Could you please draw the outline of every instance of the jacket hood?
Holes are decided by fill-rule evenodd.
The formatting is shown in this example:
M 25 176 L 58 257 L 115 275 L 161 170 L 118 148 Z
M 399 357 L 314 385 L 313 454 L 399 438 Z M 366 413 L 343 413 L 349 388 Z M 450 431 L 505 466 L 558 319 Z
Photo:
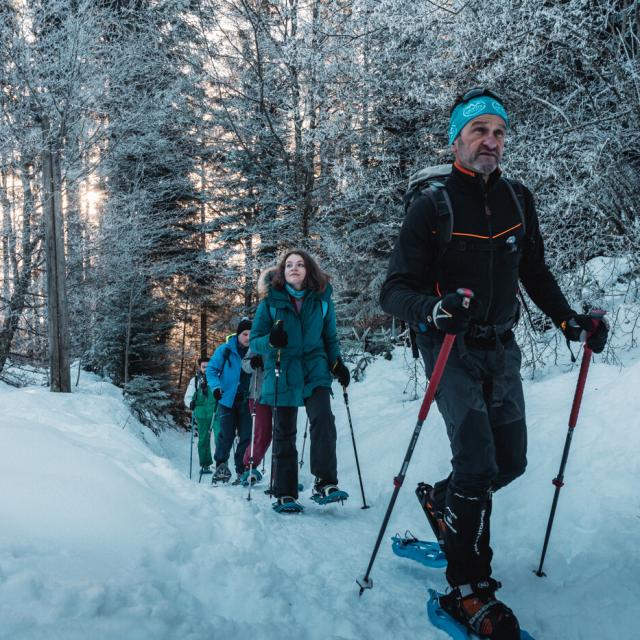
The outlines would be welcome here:
M 260 299 L 266 298 L 271 290 L 271 286 L 272 280 L 277 270 L 277 266 L 272 266 L 262 271 L 258 281 L 257 289 Z M 332 285 L 328 282 L 326 289 L 322 292 L 316 292 L 320 299 L 327 300 L 331 297 L 333 290 Z M 283 295 L 288 298 L 288 294 L 284 291 Z
M 261 299 L 266 297 L 268 295 L 271 285 L 272 280 L 277 270 L 277 266 L 273 266 L 267 268 L 262 271 L 259 278 L 257 287 L 259 296 Z

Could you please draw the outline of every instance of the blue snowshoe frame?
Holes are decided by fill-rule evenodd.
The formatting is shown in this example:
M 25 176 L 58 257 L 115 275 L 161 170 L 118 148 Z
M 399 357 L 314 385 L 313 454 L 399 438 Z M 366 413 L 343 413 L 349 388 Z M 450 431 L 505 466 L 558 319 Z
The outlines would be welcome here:
M 430 621 L 433 625 L 446 633 L 454 640 L 481 640 L 484 636 L 478 636 L 462 624 L 453 619 L 450 615 L 441 608 L 439 603 L 439 599 L 443 594 L 429 588 L 429 598 L 427 602 L 427 613 Z M 526 631 L 521 629 L 520 634 L 521 640 L 534 640 L 532 636 Z
M 256 478 L 256 479 L 252 486 L 254 486 L 261 481 L 263 476 L 259 470 L 255 468 L 252 468 L 251 475 Z M 241 482 L 244 487 L 249 487 L 249 474 L 250 476 L 248 469 L 241 475 Z
M 272 505 L 273 510 L 277 513 L 282 513 L 286 514 L 291 513 L 300 513 L 304 511 L 304 507 L 298 502 L 295 499 L 294 501 L 280 504 L 276 500 Z
M 408 531 L 404 536 L 396 535 L 391 538 L 392 542 L 392 550 L 396 555 L 416 561 L 430 568 L 441 568 L 446 567 L 447 563 L 446 557 L 439 544 L 434 541 L 425 541 L 417 539 Z
M 311 500 L 318 504 L 323 505 L 330 504 L 336 502 L 343 502 L 350 496 L 346 491 L 338 490 L 333 492 L 326 496 L 324 496 L 317 494 L 312 494 Z

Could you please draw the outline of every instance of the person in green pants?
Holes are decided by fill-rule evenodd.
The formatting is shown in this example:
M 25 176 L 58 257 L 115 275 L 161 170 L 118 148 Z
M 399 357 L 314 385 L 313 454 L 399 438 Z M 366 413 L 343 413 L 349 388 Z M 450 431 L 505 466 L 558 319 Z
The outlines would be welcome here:
M 215 415 L 213 427 L 216 438 L 219 428 L 219 422 L 216 409 L 217 402 L 214 397 L 212 389 L 208 386 L 205 373 L 209 360 L 204 358 L 199 358 L 196 374 L 190 381 L 184 398 L 185 406 L 193 411 L 198 433 L 198 453 L 201 473 L 211 473 L 210 466 L 213 462 L 211 451 L 211 433 L 212 421 Z

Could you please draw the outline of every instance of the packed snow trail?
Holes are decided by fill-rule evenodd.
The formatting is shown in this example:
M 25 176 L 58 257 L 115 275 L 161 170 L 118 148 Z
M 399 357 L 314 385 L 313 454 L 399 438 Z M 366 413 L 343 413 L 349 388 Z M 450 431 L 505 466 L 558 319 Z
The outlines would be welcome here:
M 189 434 L 167 432 L 159 440 L 130 417 L 118 390 L 86 373 L 76 394 L 49 394 L 45 388 L 14 389 L 0 385 L 0 638 L 10 640 L 189 640 L 237 638 L 268 639 L 443 639 L 447 636 L 430 625 L 426 617 L 427 588 L 445 589 L 443 573 L 393 555 L 389 537 L 408 528 L 419 538 L 432 538 L 413 492 L 417 482 L 437 480 L 448 472 L 450 453 L 439 412 L 432 411 L 424 427 L 372 574 L 374 587 L 360 598 L 355 580 L 364 573 L 416 420 L 419 402 L 402 402 L 408 374 L 399 349 L 391 362 L 379 359 L 368 368 L 366 381 L 349 387 L 350 405 L 369 509 L 363 511 L 347 418 L 341 394 L 335 391 L 333 407 L 337 419 L 340 485 L 352 495 L 345 505 L 318 506 L 309 499 L 311 482 L 307 463 L 301 475 L 303 515 L 275 515 L 260 483 L 246 502 L 247 488 L 201 484 L 188 480 Z M 504 583 L 499 596 L 510 605 L 536 640 L 600 640 L 635 636 L 637 604 L 640 600 L 640 561 L 637 550 L 640 511 L 637 402 L 640 362 L 621 370 L 595 361 L 590 372 L 545 565 L 547 579 L 535 576 L 566 429 L 578 370 L 550 372 L 544 380 L 525 384 L 529 430 L 529 466 L 526 475 L 496 495 L 492 523 L 495 577 Z M 304 412 L 300 411 L 299 438 L 301 447 Z

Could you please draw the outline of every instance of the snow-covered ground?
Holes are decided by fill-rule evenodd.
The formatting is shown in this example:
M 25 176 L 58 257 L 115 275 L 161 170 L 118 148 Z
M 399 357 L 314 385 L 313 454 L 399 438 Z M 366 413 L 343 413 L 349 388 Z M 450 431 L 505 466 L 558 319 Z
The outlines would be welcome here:
M 392 361 L 379 360 L 369 367 L 366 380 L 350 387 L 350 402 L 369 509 L 363 511 L 345 408 L 338 392 L 335 401 L 341 486 L 352 494 L 345 506 L 320 507 L 309 501 L 310 478 L 307 464 L 302 472 L 304 515 L 276 516 L 261 489 L 247 502 L 245 488 L 201 486 L 188 479 L 189 435 L 172 432 L 157 438 L 130 417 L 116 388 L 84 373 L 78 391 L 70 395 L 52 394 L 40 386 L 18 390 L 0 384 L 0 637 L 4 640 L 104 640 L 373 639 L 411 640 L 447 637 L 426 622 L 426 589 L 446 586 L 442 573 L 394 556 L 385 540 L 373 570 L 374 588 L 359 598 L 355 580 L 364 573 L 416 420 L 419 402 L 409 402 L 403 392 L 409 376 L 400 349 Z M 495 576 L 504 583 L 500 594 L 537 640 L 600 640 L 637 637 L 640 587 L 639 401 L 640 361 L 621 370 L 596 362 L 591 368 L 546 561 L 547 578 L 535 577 L 561 453 L 578 369 L 553 371 L 540 381 L 525 383 L 529 429 L 529 466 L 526 475 L 496 495 L 492 523 Z M 434 408 L 425 425 L 385 537 L 409 529 L 420 538 L 431 536 L 412 489 L 419 480 L 436 481 L 448 472 L 449 453 L 443 423 Z

